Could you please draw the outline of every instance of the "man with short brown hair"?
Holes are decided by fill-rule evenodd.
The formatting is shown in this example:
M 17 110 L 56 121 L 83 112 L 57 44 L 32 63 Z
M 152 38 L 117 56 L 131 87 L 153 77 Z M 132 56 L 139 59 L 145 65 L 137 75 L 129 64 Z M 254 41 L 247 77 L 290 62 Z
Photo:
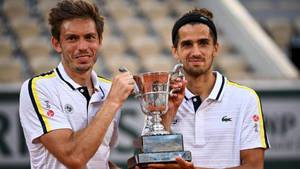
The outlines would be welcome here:
M 58 67 L 51 71 L 34 77 L 24 82 L 20 94 L 20 118 L 30 155 L 31 164 L 31 168 L 48 169 L 60 169 L 71 168 L 78 169 L 83 168 L 88 169 L 117 168 L 109 160 L 110 149 L 116 147 L 118 132 L 118 123 L 120 115 L 119 109 L 134 89 L 134 81 L 132 76 L 127 72 L 121 73 L 113 78 L 112 82 L 100 77 L 93 71 L 93 67 L 97 59 L 97 52 L 102 46 L 103 18 L 100 14 L 96 5 L 84 0 L 63 0 L 56 5 L 51 11 L 49 15 L 49 23 L 51 26 L 52 40 L 52 44 L 55 50 L 60 53 L 62 59 Z

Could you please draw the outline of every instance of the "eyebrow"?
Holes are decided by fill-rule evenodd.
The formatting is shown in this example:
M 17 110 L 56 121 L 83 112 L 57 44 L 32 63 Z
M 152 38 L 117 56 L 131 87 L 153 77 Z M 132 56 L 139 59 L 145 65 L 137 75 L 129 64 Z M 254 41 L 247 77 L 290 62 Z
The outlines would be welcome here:
M 184 44 L 192 42 L 193 41 L 188 39 L 187 40 L 183 40 L 179 43 L 181 44 Z M 197 40 L 197 42 L 202 41 L 208 41 L 209 43 L 209 38 L 201 38 Z
M 89 33 L 85 33 L 84 35 L 97 35 L 97 32 L 87 32 Z M 65 35 L 78 35 L 78 34 L 71 32 L 65 32 Z
M 181 44 L 191 43 L 191 41 L 193 40 L 184 40 L 179 43 Z
M 198 41 L 203 42 L 203 41 L 207 42 L 211 41 L 207 38 L 201 38 L 203 39 L 199 39 Z
M 97 36 L 97 33 L 91 32 L 84 35 L 85 36 L 89 35 L 93 35 Z

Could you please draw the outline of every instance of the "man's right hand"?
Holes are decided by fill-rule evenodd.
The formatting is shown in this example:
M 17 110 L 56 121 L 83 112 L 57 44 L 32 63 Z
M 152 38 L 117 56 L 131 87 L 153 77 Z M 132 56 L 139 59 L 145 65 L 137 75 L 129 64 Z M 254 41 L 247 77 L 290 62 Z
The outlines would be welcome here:
M 168 112 L 161 116 L 162 120 L 162 123 L 167 131 L 170 131 L 171 124 L 175 117 L 178 109 L 184 98 L 185 94 L 185 89 L 187 85 L 187 81 L 186 80 L 182 81 L 183 80 L 179 78 L 174 82 L 176 83 L 172 84 L 172 88 L 181 88 L 179 91 L 175 92 L 173 96 L 171 97 L 169 97 L 169 107 Z
M 133 93 L 135 86 L 135 82 L 132 75 L 128 72 L 122 72 L 114 77 L 112 81 L 112 85 L 110 91 L 106 100 L 112 103 L 119 104 L 123 104 L 126 100 L 129 95 Z
M 88 161 L 95 153 L 98 149 L 103 140 L 107 130 L 111 123 L 117 111 L 130 94 L 132 93 L 135 87 L 133 77 L 129 73 L 125 72 L 118 75 L 113 79 L 111 89 L 108 95 L 106 100 L 99 110 L 96 115 L 86 128 L 75 132 L 70 129 L 66 129 L 54 130 L 43 135 L 39 139 L 44 146 L 60 161 L 69 168 L 81 168 L 85 166 Z

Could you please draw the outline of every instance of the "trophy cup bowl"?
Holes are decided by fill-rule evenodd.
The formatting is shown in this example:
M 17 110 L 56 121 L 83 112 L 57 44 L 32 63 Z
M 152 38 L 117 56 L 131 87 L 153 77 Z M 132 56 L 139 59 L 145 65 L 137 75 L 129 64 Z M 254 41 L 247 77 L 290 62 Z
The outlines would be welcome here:
M 145 134 L 148 135 L 156 135 L 169 134 L 169 132 L 165 130 L 164 131 L 164 126 L 160 123 L 161 121 L 160 115 L 164 114 L 167 112 L 168 108 L 169 86 L 169 78 L 170 74 L 166 72 L 150 72 L 146 73 L 143 73 L 138 75 L 134 75 L 134 79 L 138 88 L 139 93 L 137 95 L 140 101 L 140 105 L 143 112 L 146 116 L 152 116 L 152 125 L 148 126 L 149 131 Z M 149 124 L 151 122 L 147 121 L 148 125 Z M 150 119 L 148 117 L 147 120 L 148 120 Z
M 145 128 L 146 129 L 146 133 L 135 141 L 135 145 L 138 149 L 138 151 L 133 157 L 128 160 L 128 168 L 133 168 L 137 165 L 151 163 L 166 163 L 175 162 L 174 157 L 179 156 L 190 162 L 191 160 L 191 155 L 190 151 L 184 151 L 183 144 L 183 138 L 181 134 L 171 134 L 167 131 L 161 123 L 161 115 L 165 114 L 168 110 L 168 102 L 169 96 L 173 97 L 173 93 L 182 89 L 178 88 L 174 88 L 170 90 L 170 83 L 177 78 L 180 77 L 183 82 L 184 78 L 184 74 L 182 73 L 183 65 L 181 64 L 176 64 L 171 72 L 150 72 L 138 74 L 133 76 L 136 84 L 135 96 L 139 98 L 141 109 L 147 117 Z M 120 69 L 120 71 L 128 71 L 126 68 Z

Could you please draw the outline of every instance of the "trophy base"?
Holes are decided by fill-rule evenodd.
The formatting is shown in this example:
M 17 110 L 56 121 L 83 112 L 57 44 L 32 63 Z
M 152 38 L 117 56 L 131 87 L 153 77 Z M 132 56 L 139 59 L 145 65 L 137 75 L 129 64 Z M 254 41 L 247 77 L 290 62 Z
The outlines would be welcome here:
M 138 148 L 139 152 L 142 153 L 147 153 L 166 152 L 177 152 L 184 151 L 183 144 L 183 139 L 181 134 L 168 134 L 166 135 L 147 135 L 138 137 L 135 141 L 135 147 Z
M 133 169 L 137 166 L 141 165 L 141 164 L 160 163 L 175 163 L 175 157 L 179 156 L 180 157 L 187 161 L 191 161 L 192 159 L 191 152 L 189 151 L 180 151 L 176 152 L 165 152 L 147 153 L 139 153 L 132 157 L 128 159 L 128 167 L 129 169 Z

